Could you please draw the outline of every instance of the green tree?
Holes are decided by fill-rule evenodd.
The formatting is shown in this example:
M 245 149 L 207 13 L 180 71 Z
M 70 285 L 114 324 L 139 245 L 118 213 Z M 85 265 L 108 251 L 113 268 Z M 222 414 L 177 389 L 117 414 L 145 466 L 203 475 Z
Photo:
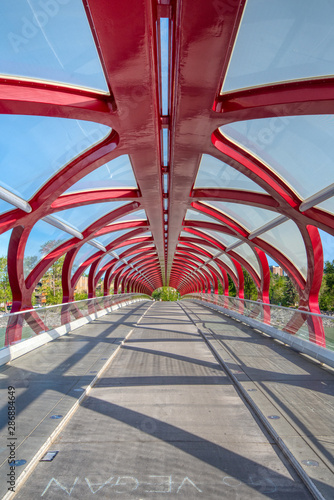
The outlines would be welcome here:
M 270 282 L 269 295 L 270 303 L 278 305 L 282 305 L 284 298 L 285 281 L 285 277 L 277 274 L 270 273 Z
M 287 276 L 285 278 L 284 294 L 283 298 L 282 305 L 287 307 L 290 306 L 296 306 L 298 302 L 298 293 L 291 279 Z
M 0 302 L 4 303 L 5 312 L 7 313 L 8 312 L 8 308 L 7 303 L 12 300 L 12 295 L 10 286 L 9 281 L 7 266 L 7 258 L 3 256 L 4 257 L 0 257 Z
M 41 280 L 41 286 L 39 291 L 46 299 L 46 305 L 51 305 L 58 304 L 62 302 L 62 269 L 65 257 L 66 256 L 61 256 L 58 260 L 51 265 L 44 275 Z M 42 258 L 50 253 L 54 249 L 58 247 L 63 241 L 61 238 L 56 240 L 50 240 L 43 244 L 40 248 L 39 252 Z
M 319 297 L 319 306 L 322 311 L 334 311 L 334 259 L 332 262 L 328 261 L 325 262 L 323 278 L 322 283 L 320 290 Z
M 84 300 L 88 298 L 88 294 L 84 292 L 77 292 L 76 294 L 75 292 L 74 299 L 75 301 Z
M 228 273 L 228 284 L 229 296 L 234 297 L 237 295 L 237 291 L 234 283 L 232 279 Z
M 171 287 L 162 287 L 160 288 L 155 290 L 152 294 L 152 298 L 157 299 L 155 300 L 170 301 L 174 301 L 178 300 L 179 294 L 177 290 Z
M 24 271 L 25 276 L 27 276 L 33 269 L 37 263 L 39 259 L 38 256 L 25 256 L 24 259 L 23 263 Z
M 40 288 L 39 292 L 46 297 L 46 305 L 58 304 L 62 302 L 62 269 L 65 256 L 62 256 L 55 262 L 50 267 L 44 275 L 41 280 L 42 285 Z
M 161 292 L 161 288 L 154 290 L 152 294 L 152 298 L 156 300 L 160 300 Z
M 248 272 L 243 268 L 244 280 L 244 295 L 245 299 L 253 300 L 257 300 L 258 294 L 257 289 L 254 282 Z

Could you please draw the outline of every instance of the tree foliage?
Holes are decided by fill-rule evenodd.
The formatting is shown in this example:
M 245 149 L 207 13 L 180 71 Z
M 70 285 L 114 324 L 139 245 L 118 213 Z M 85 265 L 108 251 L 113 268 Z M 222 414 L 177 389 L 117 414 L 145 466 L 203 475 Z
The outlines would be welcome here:
M 39 292 L 46 296 L 46 305 L 58 304 L 62 302 L 62 271 L 63 263 L 65 258 L 66 257 L 62 256 L 51 266 L 44 275 L 41 280 L 42 285 Z
M 325 262 L 323 278 L 322 283 L 320 290 L 319 297 L 319 306 L 322 311 L 334 311 L 334 260 L 331 262 L 327 261 Z
M 11 301 L 12 301 L 12 295 L 9 280 L 7 268 L 7 258 L 3 256 L 4 257 L 0 257 L 0 302 L 4 303 L 5 312 L 8 312 L 8 308 L 7 303 Z
M 62 269 L 65 257 L 66 256 L 61 256 L 57 261 L 52 264 L 41 279 L 41 285 L 39 288 L 39 293 L 46 298 L 46 305 L 51 305 L 58 304 L 62 302 Z M 39 251 L 41 258 L 50 253 L 54 249 L 58 247 L 64 240 L 59 239 L 57 240 L 50 240 L 46 242 L 41 246 Z
M 178 300 L 179 296 L 179 294 L 176 289 L 175 289 L 171 287 L 163 287 L 156 289 L 152 294 L 152 298 L 156 300 L 169 301 L 174 301 Z
M 244 298 L 250 300 L 257 300 L 258 294 L 256 286 L 254 282 L 248 272 L 243 268 L 244 282 Z
M 298 304 L 298 293 L 291 279 L 287 276 L 285 278 L 284 295 L 282 305 L 287 307 L 290 306 L 297 306 Z

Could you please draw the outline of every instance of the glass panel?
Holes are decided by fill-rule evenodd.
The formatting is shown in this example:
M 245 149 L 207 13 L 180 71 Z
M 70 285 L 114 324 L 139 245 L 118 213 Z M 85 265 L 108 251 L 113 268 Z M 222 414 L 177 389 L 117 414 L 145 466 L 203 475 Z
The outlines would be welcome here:
M 198 246 L 204 250 L 208 252 L 214 256 L 221 252 L 221 250 L 220 249 L 216 249 L 204 244 L 199 244 L 201 245 L 196 245 Z
M 332 262 L 334 259 L 334 237 L 328 233 L 319 229 L 319 233 L 321 238 L 323 249 L 324 258 L 324 262 L 328 261 Z
M 122 258 L 122 256 L 126 250 L 130 249 L 132 247 L 136 245 L 125 245 L 127 246 L 118 247 L 117 249 L 111 250 L 115 253 Z M 143 249 L 139 249 L 138 252 L 141 252 L 142 250 Z
M 93 89 L 107 93 L 108 89 L 99 58 L 83 5 L 82 0 L 27 0 L 15 0 L 15 2 L 3 1 L 0 5 L 0 29 L 3 35 L 0 47 L 1 74 L 27 78 L 31 80 L 44 80 Z
M 229 216 L 244 227 L 250 232 L 256 229 L 269 222 L 277 217 L 277 213 L 264 209 L 252 206 L 234 203 L 226 202 L 222 202 L 210 201 L 207 205 L 217 209 L 222 212 Z
M 224 254 L 220 256 L 219 257 L 218 259 L 224 263 L 237 275 L 237 272 L 235 266 L 230 258 L 225 254 Z
M 306 199 L 334 182 L 333 158 L 334 154 L 334 115 L 315 115 L 313 116 L 299 116 L 259 119 L 240 122 L 225 126 L 220 129 L 223 134 L 262 160 L 285 180 L 302 198 Z
M 161 53 L 161 90 L 162 110 L 162 114 L 166 116 L 168 115 L 168 97 L 169 65 L 169 18 L 160 18 L 160 31 Z
M 104 189 L 129 188 L 137 188 L 137 185 L 128 155 L 123 155 L 115 159 L 98 168 L 80 180 L 68 189 L 66 193 L 89 190 Z
M 96 238 L 94 236 L 94 239 L 98 241 L 103 245 L 106 247 L 115 240 L 122 236 L 123 235 L 129 232 L 129 231 L 127 228 L 126 230 L 116 231 L 111 232 L 104 235 L 100 236 Z
M 191 233 L 186 231 L 181 231 L 180 233 L 180 237 L 193 238 L 199 239 L 201 242 L 202 238 Z
M 163 177 L 163 182 L 164 192 L 167 193 L 168 191 L 168 174 L 164 174 Z
M 221 272 L 217 264 L 213 261 L 209 261 L 208 264 L 208 265 L 212 266 L 215 270 L 219 272 L 220 275 L 221 273 Z
M 260 271 L 260 267 L 256 256 L 254 252 L 250 246 L 246 243 L 245 243 L 232 250 L 234 252 L 244 258 L 255 270 L 259 276 L 261 275 Z
M 169 144 L 169 140 L 168 142 L 169 137 L 168 133 L 168 129 L 163 129 L 163 162 L 164 166 L 167 166 L 168 164 Z
M 128 245 L 130 246 L 122 247 L 114 251 L 115 252 L 122 258 L 123 252 L 126 250 L 130 249 L 130 247 L 134 247 L 133 248 L 137 245 Z M 126 256 L 127 259 L 134 257 L 137 254 L 139 254 L 143 252 L 143 248 L 138 248 L 140 249 L 136 249 L 133 254 Z M 153 244 L 149 243 L 144 247 L 146 248 L 145 252 L 151 252 L 156 249 L 155 248 Z
M 12 229 L 1 234 L 0 235 L 0 257 L 3 257 L 7 258 L 8 251 L 8 247 L 12 231 Z
M 115 265 L 114 270 L 115 270 L 120 267 L 123 263 L 122 261 L 118 261 Z
M 130 241 L 133 239 L 135 239 L 143 237 L 152 237 L 152 233 L 149 231 L 143 231 L 145 232 L 141 233 L 134 237 L 130 238 L 129 242 Z
M 328 212 L 332 214 L 334 214 L 334 197 L 332 197 L 323 202 L 318 205 L 315 206 L 315 208 L 319 208 Z
M 147 216 L 145 210 L 138 210 L 138 211 L 128 214 L 118 219 L 117 220 L 117 224 L 123 222 L 141 220 L 147 220 Z
M 239 241 L 239 239 L 233 237 L 225 234 L 214 231 L 210 231 L 206 230 L 202 232 L 216 239 L 226 246 L 226 247 L 237 241 Z M 181 231 L 180 236 L 183 237 L 189 237 L 198 239 L 200 241 L 205 241 L 201 237 L 194 235 L 191 233 L 185 231 Z
M 186 213 L 185 220 L 202 221 L 213 223 L 216 222 L 217 224 L 217 220 L 199 212 L 194 210 L 188 209 Z
M 260 235 L 259 238 L 265 241 L 283 253 L 299 270 L 305 278 L 307 274 L 307 257 L 304 242 L 297 226 L 293 221 L 288 221 Z
M 330 0 L 310 0 L 306 1 L 276 0 L 248 0 L 223 87 L 224 92 L 247 87 L 262 85 L 279 81 L 283 81 L 330 75 L 334 74 L 334 38 L 332 21 L 334 17 L 334 3 Z
M 246 176 L 239 172 L 235 169 L 211 155 L 203 154 L 200 164 L 195 183 L 194 188 L 231 188 L 241 190 L 248 190 L 256 192 L 265 192 L 262 188 Z
M 17 208 L 13 205 L 1 199 L 0 200 L 0 214 L 2 214 L 11 210 L 15 209 Z
M 104 203 L 99 203 L 95 204 L 83 205 L 73 208 L 54 213 L 57 218 L 75 227 L 80 231 L 82 231 L 98 219 L 124 205 L 124 202 L 106 202 Z
M 62 243 L 71 239 L 71 236 L 63 231 L 41 220 L 36 223 L 31 231 L 27 241 L 24 257 L 24 274 L 25 278 L 41 259 L 51 251 Z
M 238 241 L 239 241 L 239 239 L 223 233 L 216 231 L 212 231 L 206 230 L 205 232 L 215 238 L 221 242 L 226 246 L 228 246 Z
M 87 243 L 85 243 L 80 249 L 77 254 L 74 261 L 72 268 L 72 277 L 76 271 L 80 266 L 87 259 L 96 253 L 100 252 L 99 251 L 98 249 L 92 246 Z M 86 271 L 84 272 L 87 272 L 87 268 Z
M 111 129 L 109 127 L 91 122 L 70 119 L 33 116 L 5 115 L 0 115 L 0 126 L 1 132 L 0 145 L 2 153 L 0 162 L 1 176 L 1 185 L 10 191 L 27 200 L 55 173 L 59 171 L 63 166 L 108 135 Z
M 186 243 L 182 243 L 178 242 L 177 246 L 178 250 L 181 246 L 183 249 L 189 249 L 189 247 Z
M 115 258 L 110 255 L 105 255 L 98 264 L 97 269 L 95 274 L 97 274 L 100 269 L 109 262 L 111 262 Z

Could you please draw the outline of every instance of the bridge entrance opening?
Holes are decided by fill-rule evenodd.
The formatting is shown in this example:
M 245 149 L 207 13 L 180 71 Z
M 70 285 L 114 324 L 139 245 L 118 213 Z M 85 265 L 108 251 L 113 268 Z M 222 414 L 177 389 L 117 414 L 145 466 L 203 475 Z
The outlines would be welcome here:
M 165 286 L 166 287 L 161 287 L 156 289 L 152 294 L 152 298 L 156 300 L 165 301 L 175 301 L 179 299 L 180 295 L 178 291 L 174 288 Z

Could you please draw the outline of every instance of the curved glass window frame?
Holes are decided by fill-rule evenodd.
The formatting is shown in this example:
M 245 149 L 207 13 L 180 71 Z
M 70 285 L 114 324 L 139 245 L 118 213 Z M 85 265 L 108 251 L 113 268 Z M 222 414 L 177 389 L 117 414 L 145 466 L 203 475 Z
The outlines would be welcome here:
M 221 160 L 212 155 L 206 154 L 202 154 L 193 189 L 212 189 L 216 188 L 221 189 L 230 189 L 248 192 L 266 193 L 266 191 L 259 185 L 245 175 Z M 208 183 L 201 181 L 206 178 L 210 179 Z
M 331 1 L 322 2 L 322 8 L 319 8 L 319 2 L 312 0 L 308 2 L 291 2 L 291 0 L 247 0 L 243 13 L 223 84 L 220 93 L 224 94 L 252 88 L 263 87 L 279 83 L 308 80 L 332 77 L 334 73 L 333 68 L 333 61 L 328 61 L 326 68 L 316 70 L 316 64 L 323 65 L 331 51 L 334 47 L 334 38 L 332 32 L 331 20 L 334 14 L 334 7 Z M 245 73 L 238 78 L 245 83 L 234 84 L 230 81 L 232 72 L 237 72 L 248 66 L 253 72 L 253 78 Z M 275 61 L 274 68 L 276 72 L 274 76 L 269 76 L 270 58 Z M 326 2 L 331 8 L 331 13 L 323 9 Z M 253 71 L 259 64 L 263 66 L 260 72 Z M 302 69 L 313 67 L 313 70 L 306 72 Z M 291 39 L 289 46 L 286 39 L 289 35 Z M 319 49 L 322 45 L 323 51 L 320 55 Z M 283 53 L 286 46 L 290 49 Z M 294 9 L 296 10 L 294 15 L 290 12 Z M 288 65 L 284 66 L 284 57 Z M 309 60 L 313 59 L 313 63 Z
M 283 117 L 258 118 L 230 123 L 219 128 L 220 133 L 230 141 L 257 159 L 275 174 L 303 200 L 307 199 L 334 183 L 334 177 L 331 181 L 332 167 L 332 159 L 334 155 L 334 124 L 333 115 L 292 115 Z M 246 135 L 242 132 L 242 128 L 246 131 Z
M 277 218 L 277 213 L 273 211 L 262 208 L 256 206 L 246 205 L 241 203 L 237 203 L 221 201 L 204 201 L 206 206 L 213 208 L 224 214 L 233 220 L 248 231 L 250 233 L 263 225 L 268 223 Z M 250 215 L 245 219 L 240 218 L 240 212 L 245 212 L 246 210 L 248 214 L 253 211 L 253 219 Z M 249 221 L 253 221 L 254 218 L 258 218 L 258 222 L 255 225 L 254 222 L 250 225 Z M 265 217 L 260 220 L 261 215 Z
M 29 200 L 49 182 L 53 177 L 61 172 L 69 164 L 106 139 L 113 132 L 110 127 L 95 122 L 66 118 L 31 115 L 14 115 L 0 114 L 0 127 L 2 131 L 0 142 L 3 151 L 0 168 L 2 173 L 0 185 L 24 200 Z M 15 170 L 11 166 L 15 164 Z
M 2 44 L 3 50 L 0 54 L 4 70 L 0 75 L 10 80 L 23 80 L 31 82 L 40 82 L 79 90 L 84 89 L 98 94 L 109 95 L 110 93 L 96 45 L 83 4 L 80 0 L 58 0 L 52 1 L 28 0 L 17 0 L 13 2 L 3 1 L 0 10 L 0 27 L 2 32 L 7 34 L 3 39 Z

